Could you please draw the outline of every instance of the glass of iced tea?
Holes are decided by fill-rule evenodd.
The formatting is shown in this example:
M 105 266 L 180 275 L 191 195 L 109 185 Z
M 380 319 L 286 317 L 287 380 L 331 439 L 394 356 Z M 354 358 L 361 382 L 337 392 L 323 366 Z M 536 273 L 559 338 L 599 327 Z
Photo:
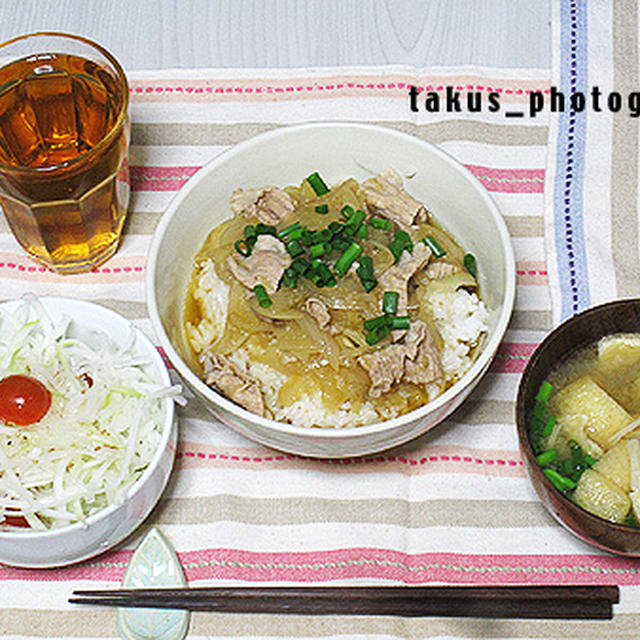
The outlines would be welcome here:
M 130 122 L 128 114 L 129 92 L 126 76 L 116 59 L 105 49 L 85 38 L 69 34 L 42 32 L 20 36 L 0 45 L 0 203 L 13 234 L 24 249 L 36 260 L 59 273 L 76 273 L 90 270 L 111 257 L 117 249 L 127 212 L 130 188 L 127 156 L 130 136 Z

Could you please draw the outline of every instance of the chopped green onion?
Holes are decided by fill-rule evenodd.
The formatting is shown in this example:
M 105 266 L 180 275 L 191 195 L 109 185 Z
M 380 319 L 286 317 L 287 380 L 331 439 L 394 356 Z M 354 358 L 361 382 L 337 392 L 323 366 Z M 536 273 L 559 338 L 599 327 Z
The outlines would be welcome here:
M 331 240 L 331 244 L 332 248 L 338 251 L 344 252 L 350 245 L 351 241 L 341 236 L 337 236 Z
M 314 258 L 318 257 L 330 252 L 332 250 L 332 246 L 327 243 L 319 243 L 311 246 L 309 248 L 310 255 Z
M 369 229 L 367 225 L 363 224 L 361 224 L 354 236 L 360 239 L 367 239 L 369 235 L 368 229 Z
M 337 260 L 334 265 L 334 270 L 339 277 L 343 277 L 354 262 L 362 252 L 362 247 L 356 243 L 354 241 Z
M 324 242 L 327 242 L 332 239 L 333 235 L 329 229 L 325 228 L 326 229 L 315 230 L 311 232 L 311 244 L 316 244 Z
M 437 258 L 443 257 L 447 253 L 444 249 L 433 236 L 428 235 L 423 239 L 423 243 L 432 251 L 433 255 Z
M 320 276 L 316 286 L 323 287 L 331 287 L 336 286 L 337 282 L 335 275 L 331 271 L 327 265 L 323 263 L 321 267 L 318 268 L 317 275 Z
M 335 277 L 325 263 L 320 258 L 316 258 L 311 261 L 304 275 L 318 287 L 335 286 L 336 282 Z
M 309 262 L 306 258 L 298 258 L 292 262 L 291 267 L 299 275 L 303 275 L 309 267 Z
M 398 262 L 404 250 L 413 251 L 413 243 L 408 233 L 404 231 L 397 231 L 391 244 L 390 249 L 395 258 L 394 263 Z
M 308 229 L 304 228 L 302 231 L 300 239 L 301 243 L 305 246 L 309 246 L 315 243 L 313 239 L 312 231 Z
M 347 226 L 351 226 L 356 230 L 364 220 L 366 216 L 365 212 L 359 209 L 355 211 L 352 211 L 349 215 L 347 222 Z
M 374 275 L 373 264 L 373 259 L 369 256 L 364 255 L 359 258 L 359 265 L 356 272 L 366 292 L 369 292 L 377 286 L 378 282 Z
M 265 287 L 262 285 L 256 285 L 253 290 L 259 303 L 261 307 L 265 308 L 272 305 L 273 303 L 266 291 Z
M 345 205 L 341 210 L 340 212 L 342 216 L 348 220 L 350 216 L 350 215 L 354 213 L 354 208 L 350 205 Z
M 475 256 L 470 253 L 464 254 L 463 262 L 466 269 L 474 278 L 477 277 L 477 264 Z
M 325 264 L 328 273 L 326 275 L 323 281 L 323 286 L 328 287 L 335 287 L 338 282 L 333 274 Z M 324 273 L 324 269 L 322 269 L 320 273 Z
M 391 222 L 387 219 L 376 216 L 372 216 L 368 222 L 370 226 L 377 229 L 381 229 L 387 231 L 391 229 Z
M 315 212 L 319 214 L 320 215 L 324 215 L 328 214 L 329 210 L 329 208 L 328 204 L 323 204 L 315 207 Z
M 549 382 L 543 381 L 536 396 L 536 401 L 547 405 L 554 388 Z
M 354 236 L 360 238 L 364 238 L 368 237 L 368 228 L 362 224 L 366 215 L 363 210 L 356 210 L 351 212 L 345 225 L 344 235 L 349 236 Z
M 410 325 L 410 320 L 409 316 L 395 316 L 391 318 L 390 329 L 396 330 L 401 329 L 399 330 L 409 329 Z
M 556 449 L 550 449 L 537 456 L 536 460 L 540 466 L 544 466 L 556 460 L 557 456 L 557 452 Z
M 329 188 L 317 171 L 307 177 L 307 180 L 317 196 L 321 196 L 329 192 Z
M 291 240 L 286 247 L 288 252 L 292 258 L 296 258 L 304 253 L 304 249 L 297 240 Z
M 584 459 L 586 463 L 589 467 L 593 466 L 597 461 L 597 459 L 592 456 L 588 454 L 585 454 Z
M 359 278 L 362 285 L 366 292 L 368 293 L 374 289 L 378 284 L 378 280 L 374 277 L 363 277 L 359 272 L 358 274 Z
M 530 438 L 532 447 L 536 453 L 541 453 L 543 448 L 543 432 L 546 424 L 547 404 L 537 401 L 536 402 L 529 421 L 530 429 Z
M 363 287 L 367 293 L 374 289 L 378 284 L 378 283 L 377 279 L 373 278 L 360 278 Z
M 324 262 L 320 262 L 320 263 L 317 268 L 318 272 L 323 276 L 323 279 L 328 280 L 334 277 L 332 273 L 328 267 Z
M 359 265 L 357 271 L 362 277 L 369 278 L 374 278 L 373 262 L 372 258 L 366 255 L 362 255 L 359 259 Z
M 257 238 L 257 233 L 256 228 L 252 225 L 247 225 L 244 229 L 244 235 L 245 239 L 249 240 L 251 238 Z
M 292 240 L 300 240 L 302 237 L 305 231 L 308 231 L 303 227 L 302 227 L 295 229 L 289 233 L 289 239 Z
M 366 320 L 363 325 L 366 331 L 370 331 L 375 329 L 381 326 L 390 326 L 391 319 L 387 314 L 379 316 Z
M 277 235 L 280 239 L 284 238 L 289 235 L 294 231 L 301 228 L 301 224 L 299 221 L 295 223 L 278 232 Z
M 383 294 L 383 313 L 392 315 L 396 314 L 399 297 L 399 293 L 395 291 L 385 291 Z
M 554 415 L 550 415 L 548 419 L 542 432 L 542 436 L 544 437 L 548 437 L 552 432 L 556 422 L 556 416 Z
M 252 248 L 245 239 L 240 239 L 234 243 L 235 250 L 239 253 L 245 257 L 249 256 L 252 252 Z
M 255 226 L 256 234 L 259 235 L 271 235 L 276 236 L 277 234 L 276 227 L 272 225 L 267 225 L 263 223 L 259 223 Z
M 560 464 L 560 470 L 569 478 L 576 483 L 579 480 L 583 472 L 588 468 L 587 465 L 575 461 L 571 459 L 564 459 Z
M 563 476 L 559 473 L 553 469 L 549 468 L 544 468 L 543 472 L 549 479 L 560 491 L 565 492 L 573 489 L 576 487 L 576 483 L 569 478 Z
M 380 341 L 386 337 L 389 331 L 389 327 L 385 325 L 376 328 L 367 333 L 365 337 L 367 344 L 373 345 Z
M 544 426 L 544 421 L 545 415 L 547 408 L 546 404 L 537 400 L 533 412 L 533 417 L 538 421 L 542 422 L 542 426 Z
M 585 454 L 581 446 L 574 440 L 570 440 L 568 444 L 569 444 L 571 451 L 571 457 L 562 461 L 560 464 L 561 471 L 573 481 L 577 482 L 580 478 L 583 472 L 593 464 L 592 462 L 593 458 Z
M 328 229 L 331 231 L 334 236 L 340 234 L 344 230 L 345 226 L 344 224 L 336 221 L 333 221 L 335 222 L 331 222 L 328 226 Z
M 283 278 L 283 284 L 290 288 L 296 288 L 299 275 L 297 271 L 294 268 L 290 267 L 285 270 Z

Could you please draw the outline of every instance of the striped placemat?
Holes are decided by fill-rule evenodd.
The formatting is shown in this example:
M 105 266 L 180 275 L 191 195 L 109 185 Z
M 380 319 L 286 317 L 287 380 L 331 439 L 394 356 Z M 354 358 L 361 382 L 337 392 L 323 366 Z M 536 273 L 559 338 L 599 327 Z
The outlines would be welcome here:
M 548 252 L 554 323 L 588 307 L 622 297 L 640 296 L 640 269 L 638 187 L 638 119 L 640 115 L 640 93 L 638 53 L 638 3 L 633 0 L 594 2 L 572 0 L 554 4 L 555 84 L 566 95 L 576 92 L 585 95 L 585 107 L 567 100 L 566 109 L 551 120 L 550 159 L 547 176 L 547 211 L 546 230 L 548 245 L 554 249 Z
M 304 70 L 207 70 L 131 73 L 133 130 L 131 159 L 133 196 L 131 215 L 119 254 L 92 274 L 62 278 L 36 266 L 19 250 L 3 220 L 0 230 L 0 297 L 19 297 L 26 289 L 38 295 L 67 295 L 89 299 L 118 310 L 154 339 L 146 310 L 143 283 L 146 253 L 155 227 L 171 197 L 202 165 L 225 148 L 258 133 L 286 124 L 315 120 L 348 120 L 373 122 L 407 132 L 438 145 L 467 165 L 493 195 L 507 220 L 517 257 L 517 299 L 514 317 L 491 371 L 465 404 L 438 429 L 398 449 L 365 458 L 341 461 L 315 461 L 275 452 L 248 441 L 216 422 L 193 400 L 181 411 L 179 453 L 170 485 L 162 501 L 142 529 L 115 550 L 66 570 L 32 571 L 0 567 L 0 637 L 116 638 L 115 614 L 109 610 L 73 608 L 65 602 L 73 588 L 114 587 L 121 579 L 133 549 L 148 526 L 158 525 L 177 550 L 191 585 L 221 585 L 234 583 L 417 584 L 622 584 L 622 599 L 613 622 L 480 621 L 455 619 L 411 620 L 336 617 L 310 618 L 203 614 L 194 616 L 189 637 L 314 638 L 344 637 L 549 638 L 632 638 L 640 620 L 640 563 L 598 552 L 564 531 L 544 512 L 523 471 L 514 425 L 514 399 L 519 377 L 531 352 L 563 308 L 567 279 L 554 248 L 545 252 L 545 233 L 557 234 L 559 215 L 557 192 L 563 130 L 546 112 L 533 117 L 505 117 L 505 111 L 528 111 L 530 91 L 548 93 L 552 82 L 550 70 L 463 68 L 416 69 L 389 67 Z M 443 94 L 448 90 L 479 93 L 486 107 L 478 113 L 410 111 L 409 85 Z M 492 113 L 487 107 L 490 93 L 498 93 L 502 110 Z M 543 215 L 553 192 L 553 221 Z M 557 22 L 573 20 L 558 9 Z M 587 30 L 582 17 L 577 32 Z

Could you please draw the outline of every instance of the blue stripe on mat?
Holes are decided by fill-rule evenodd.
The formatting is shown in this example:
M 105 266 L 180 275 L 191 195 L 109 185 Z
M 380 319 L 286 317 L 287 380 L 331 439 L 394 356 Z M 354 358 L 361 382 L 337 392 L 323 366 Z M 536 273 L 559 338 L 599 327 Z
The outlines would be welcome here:
M 587 264 L 585 251 L 582 196 L 587 110 L 577 113 L 570 109 L 569 96 L 575 92 L 588 93 L 587 26 L 587 13 L 586 0 L 562 0 L 560 4 L 561 48 L 560 90 L 566 98 L 565 111 L 560 113 L 557 147 L 557 169 L 554 189 L 555 243 L 561 299 L 561 319 L 565 319 L 590 305 Z

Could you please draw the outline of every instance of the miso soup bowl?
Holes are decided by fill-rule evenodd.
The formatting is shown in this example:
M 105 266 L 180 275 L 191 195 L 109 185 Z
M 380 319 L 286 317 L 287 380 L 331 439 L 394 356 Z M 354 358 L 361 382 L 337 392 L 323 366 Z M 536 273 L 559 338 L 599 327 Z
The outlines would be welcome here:
M 79 562 L 97 555 L 117 545 L 142 524 L 158 501 L 169 479 L 175 456 L 177 429 L 174 401 L 165 397 L 162 409 L 161 435 L 158 446 L 148 466 L 127 492 L 121 503 L 109 505 L 83 521 L 43 531 L 0 530 L 0 563 L 24 568 L 52 568 Z M 102 342 L 100 336 L 107 335 L 116 346 L 124 349 L 131 336 L 132 326 L 129 321 L 117 313 L 100 305 L 77 299 L 57 297 L 38 298 L 54 323 L 64 315 L 71 318 L 68 335 L 98 349 Z M 133 350 L 136 356 L 145 360 L 144 369 L 154 382 L 169 386 L 171 381 L 161 356 L 148 338 L 139 329 L 134 329 Z M 1 302 L 2 309 L 12 312 L 23 303 L 20 299 Z
M 591 513 L 576 504 L 556 488 L 542 471 L 536 461 L 529 437 L 527 419 L 532 411 L 538 389 L 549 373 L 557 364 L 581 348 L 597 341 L 604 336 L 621 332 L 640 332 L 640 299 L 626 299 L 597 306 L 576 315 L 562 323 L 543 340 L 532 355 L 520 381 L 517 398 L 516 411 L 517 428 L 520 448 L 525 467 L 536 491 L 546 509 L 561 525 L 583 540 L 601 549 L 621 555 L 640 556 L 640 529 L 610 522 Z
M 507 228 L 497 206 L 482 185 L 466 168 L 440 149 L 418 138 L 385 127 L 348 123 L 313 123 L 280 128 L 240 143 L 217 156 L 191 178 L 169 205 L 154 235 L 148 258 L 146 280 L 146 293 L 149 312 L 158 339 L 172 364 L 185 382 L 216 418 L 251 439 L 279 450 L 313 457 L 340 458 L 369 454 L 401 444 L 429 430 L 449 415 L 468 395 L 486 372 L 503 336 L 512 311 L 515 287 L 515 261 Z M 250 413 L 227 399 L 205 384 L 190 366 L 183 330 L 183 306 L 194 258 L 210 230 L 232 214 L 229 204 L 230 194 L 239 187 L 298 184 L 313 171 L 319 171 L 330 185 L 354 176 L 359 181 L 392 166 L 404 177 L 407 190 L 427 207 L 444 227 L 454 234 L 466 250 L 476 254 L 483 297 L 490 312 L 488 336 L 478 358 L 463 378 L 432 402 L 396 419 L 353 428 L 311 428 L 282 423 Z

